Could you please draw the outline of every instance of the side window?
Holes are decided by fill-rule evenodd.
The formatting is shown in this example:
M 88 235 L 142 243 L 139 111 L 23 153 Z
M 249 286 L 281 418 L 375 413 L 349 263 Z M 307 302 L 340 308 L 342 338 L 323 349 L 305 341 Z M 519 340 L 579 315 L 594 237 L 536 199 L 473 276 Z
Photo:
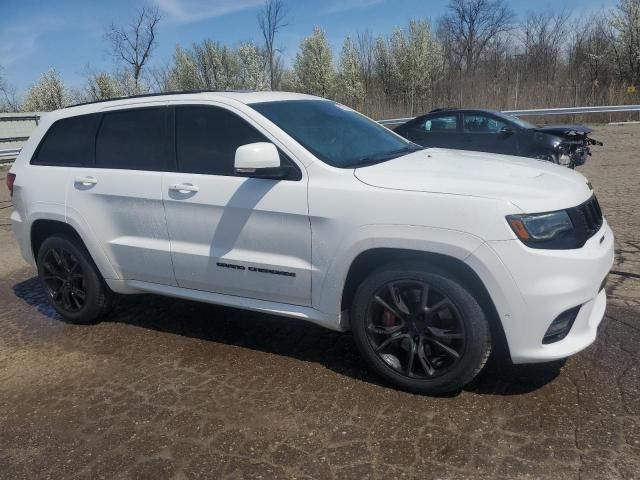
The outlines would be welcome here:
M 451 133 L 456 133 L 457 129 L 457 115 L 449 115 L 436 117 L 432 117 L 428 119 L 423 123 L 423 127 L 426 132 Z
M 480 114 L 464 114 L 464 129 L 465 133 L 499 133 L 502 128 L 507 126 L 507 124 L 491 116 Z
M 123 110 L 105 113 L 97 136 L 95 166 L 99 168 L 159 171 L 173 171 L 172 152 L 168 147 L 169 143 L 167 124 L 169 116 L 169 108 L 145 108 L 132 110 Z
M 176 110 L 176 149 L 179 172 L 203 174 L 234 176 L 234 163 L 236 148 L 249 143 L 270 141 L 248 123 L 233 113 L 222 108 L 206 106 L 178 106 Z
M 100 117 L 98 113 L 67 118 L 59 120 L 52 125 L 45 135 L 30 163 L 37 165 L 62 166 L 89 166 L 93 163 L 95 135 Z

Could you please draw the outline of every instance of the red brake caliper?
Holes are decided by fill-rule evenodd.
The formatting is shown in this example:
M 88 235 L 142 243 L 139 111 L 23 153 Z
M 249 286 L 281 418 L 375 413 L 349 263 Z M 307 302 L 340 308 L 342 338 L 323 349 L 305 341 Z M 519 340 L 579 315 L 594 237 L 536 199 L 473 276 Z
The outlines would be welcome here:
M 386 309 L 385 309 L 383 313 L 383 318 L 382 318 L 384 326 L 389 327 L 395 325 L 395 315 L 390 311 Z

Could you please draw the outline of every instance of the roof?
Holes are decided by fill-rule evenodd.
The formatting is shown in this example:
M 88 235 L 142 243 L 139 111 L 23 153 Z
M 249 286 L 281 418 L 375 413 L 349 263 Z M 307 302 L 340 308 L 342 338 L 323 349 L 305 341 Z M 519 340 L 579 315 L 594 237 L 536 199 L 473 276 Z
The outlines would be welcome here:
M 462 112 L 476 112 L 491 113 L 495 114 L 500 112 L 496 110 L 487 109 L 483 108 L 470 108 L 448 107 L 441 108 L 437 108 L 430 111 L 425 115 L 436 113 L 449 111 Z
M 199 100 L 210 100 L 226 98 L 231 99 L 247 104 L 260 103 L 272 101 L 300 100 L 305 99 L 320 99 L 319 97 L 303 94 L 287 92 L 257 91 L 199 91 L 183 91 L 136 95 L 111 99 L 88 102 L 71 105 L 65 108 L 69 109 L 91 105 L 99 105 L 106 108 L 107 107 L 138 103 L 141 101 L 152 101 L 157 98 L 163 101 L 182 99 Z

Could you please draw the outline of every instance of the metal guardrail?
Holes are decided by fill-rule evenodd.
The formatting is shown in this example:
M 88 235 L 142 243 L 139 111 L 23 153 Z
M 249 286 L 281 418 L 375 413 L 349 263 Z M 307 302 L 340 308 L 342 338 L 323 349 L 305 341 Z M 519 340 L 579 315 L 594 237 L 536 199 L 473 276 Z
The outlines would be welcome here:
M 19 154 L 21 150 L 21 148 L 14 148 L 10 149 L 0 149 L 0 163 L 2 163 L 14 160 Z
M 26 137 L 6 137 L 0 138 L 0 143 L 3 142 L 25 142 L 27 141 L 29 137 L 28 136 Z
M 12 161 L 17 157 L 21 150 L 21 146 L 27 141 L 33 130 L 38 126 L 42 114 L 39 112 L 19 112 L 17 113 L 0 113 L 0 163 L 7 163 Z
M 640 112 L 640 105 L 623 105 L 619 106 L 603 106 L 581 107 L 575 107 L 540 109 L 516 110 L 508 110 L 501 112 L 506 114 L 518 116 L 533 116 L 556 115 L 572 115 L 583 114 L 606 113 L 619 113 Z M 416 117 L 408 117 L 404 118 L 400 118 L 380 120 L 378 122 L 383 125 L 394 125 L 406 122 Z
M 5 114 L 4 116 L 0 116 L 0 122 L 24 121 L 35 121 L 37 126 L 41 115 L 16 115 L 12 114 L 10 115 Z

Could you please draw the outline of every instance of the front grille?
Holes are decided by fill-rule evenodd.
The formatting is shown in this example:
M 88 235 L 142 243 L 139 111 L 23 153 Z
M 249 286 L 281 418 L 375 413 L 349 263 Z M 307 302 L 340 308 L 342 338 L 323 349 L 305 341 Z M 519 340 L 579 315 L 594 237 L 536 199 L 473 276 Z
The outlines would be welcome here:
M 594 194 L 591 198 L 582 204 L 567 210 L 575 228 L 580 248 L 590 238 L 599 231 L 603 223 L 603 215 L 597 199 Z

